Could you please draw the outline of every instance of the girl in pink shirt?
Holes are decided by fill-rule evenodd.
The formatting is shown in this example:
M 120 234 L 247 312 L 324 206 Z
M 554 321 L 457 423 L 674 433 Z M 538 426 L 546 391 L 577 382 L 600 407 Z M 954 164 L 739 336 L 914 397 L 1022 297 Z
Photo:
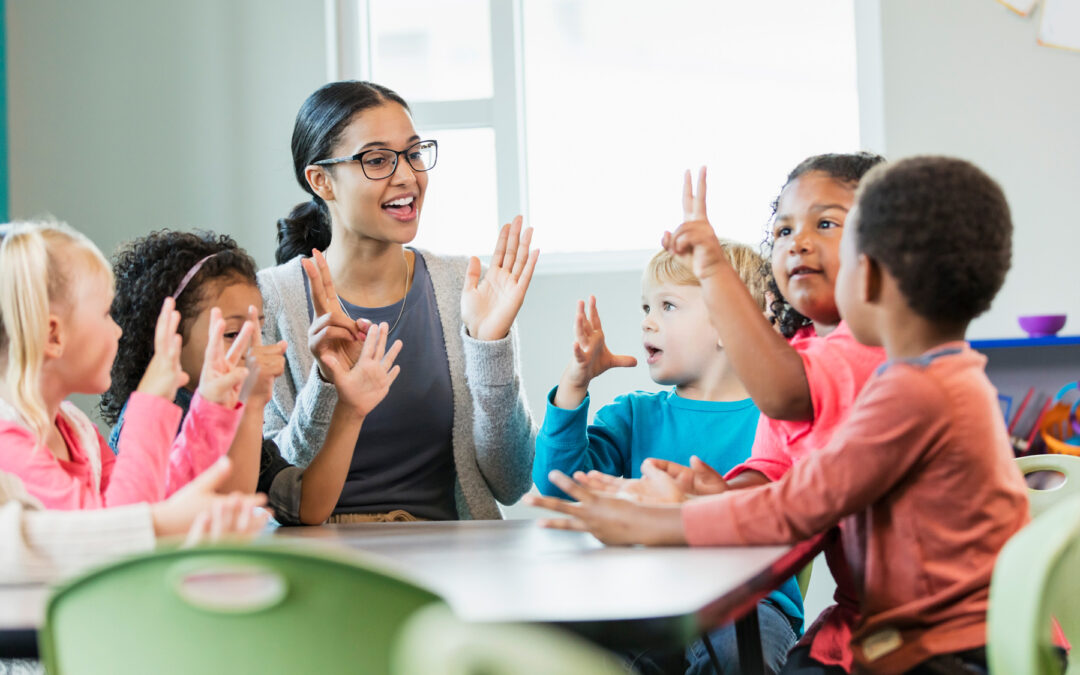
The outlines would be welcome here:
M 173 443 L 181 413 L 171 398 L 187 378 L 179 365 L 180 339 L 176 332 L 179 319 L 171 298 L 166 300 L 158 317 L 154 356 L 129 404 L 129 423 L 119 441 L 120 455 L 115 457 L 93 423 L 66 398 L 72 394 L 99 394 L 107 389 L 121 331 L 108 314 L 113 297 L 112 269 L 92 241 L 62 223 L 26 223 L 5 225 L 0 232 L 0 367 L 0 470 L 20 477 L 28 492 L 47 508 L 72 510 L 159 501 L 179 489 L 226 452 L 241 416 L 239 392 L 248 371 L 239 364 L 255 326 L 244 326 L 242 337 L 227 354 L 222 343 L 224 324 L 219 315 L 211 324 L 204 371 L 183 435 Z

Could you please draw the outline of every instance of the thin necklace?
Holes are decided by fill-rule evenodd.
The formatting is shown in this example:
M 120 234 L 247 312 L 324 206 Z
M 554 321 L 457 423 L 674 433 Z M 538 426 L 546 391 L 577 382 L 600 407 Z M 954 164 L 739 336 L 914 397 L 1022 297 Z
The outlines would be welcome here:
M 406 302 L 407 294 L 409 290 L 410 268 L 405 251 L 404 245 L 402 249 L 403 262 L 405 263 L 404 294 L 401 303 L 401 307 L 393 325 L 388 330 L 387 335 L 393 332 L 402 317 Z M 357 320 L 349 312 L 345 306 L 339 294 L 338 299 L 340 307 L 351 320 Z

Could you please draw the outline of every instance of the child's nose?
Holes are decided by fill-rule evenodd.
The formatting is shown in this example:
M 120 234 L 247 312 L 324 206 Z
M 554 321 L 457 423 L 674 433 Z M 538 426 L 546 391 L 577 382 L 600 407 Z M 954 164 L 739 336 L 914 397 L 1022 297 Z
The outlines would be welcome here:
M 792 243 L 792 252 L 802 253 L 813 249 L 813 231 L 808 228 L 800 228 L 791 239 Z

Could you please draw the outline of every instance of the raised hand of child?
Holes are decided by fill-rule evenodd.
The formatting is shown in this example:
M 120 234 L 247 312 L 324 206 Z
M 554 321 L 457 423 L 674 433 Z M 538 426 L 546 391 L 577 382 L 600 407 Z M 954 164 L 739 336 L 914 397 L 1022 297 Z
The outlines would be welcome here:
M 647 544 L 652 545 L 684 545 L 686 541 L 682 525 L 681 510 L 678 505 L 647 505 L 589 489 L 558 471 L 552 471 L 549 477 L 554 484 L 577 501 L 573 502 L 556 498 L 536 495 L 526 495 L 525 500 L 530 505 L 548 509 L 571 516 L 570 518 L 546 519 L 540 521 L 541 526 L 548 528 L 591 532 L 596 538 L 609 545 Z
M 579 301 L 575 321 L 575 341 L 573 345 L 572 358 L 563 374 L 555 394 L 553 402 L 557 407 L 568 409 L 576 408 L 584 400 L 590 381 L 612 367 L 634 367 L 637 363 L 636 358 L 626 355 L 615 355 L 607 348 L 600 318 L 597 310 L 595 297 L 590 295 L 587 315 L 584 301 Z
M 225 322 L 219 308 L 215 307 L 210 311 L 209 334 L 197 392 L 206 400 L 229 408 L 235 407 L 240 400 L 240 392 L 249 371 L 242 364 L 258 324 L 246 320 L 231 347 L 226 351 L 224 343 Z
M 672 461 L 654 458 L 648 458 L 643 462 L 642 471 L 646 471 L 647 464 L 671 477 L 682 491 L 689 495 L 695 496 L 717 494 L 728 491 L 730 488 L 720 473 L 696 456 L 692 456 L 690 460 L 690 466 L 685 466 Z
M 467 269 L 461 300 L 462 319 L 470 336 L 479 340 L 498 340 L 506 337 L 524 300 L 539 254 L 539 249 L 529 249 L 533 231 L 531 227 L 522 230 L 522 218 L 519 214 L 510 224 L 503 225 L 488 269 L 481 280 L 481 265 L 478 258 L 471 256 Z
M 311 258 L 302 258 L 301 263 L 308 278 L 315 319 L 309 328 L 308 337 L 308 346 L 317 363 L 320 374 L 326 381 L 333 382 L 333 376 L 326 364 L 326 356 L 333 355 L 338 363 L 344 363 L 348 369 L 358 360 L 366 332 L 371 323 L 365 319 L 352 320 L 341 306 L 327 262 L 321 251 L 313 249 Z
M 692 270 L 699 279 L 705 279 L 713 275 L 720 265 L 730 264 L 708 219 L 706 211 L 706 170 L 703 166 L 699 171 L 696 195 L 692 184 L 690 170 L 686 171 L 684 177 L 683 200 L 684 222 L 673 232 L 665 232 L 662 238 L 662 246 L 672 254 L 682 263 Z
M 249 368 L 249 378 L 251 386 L 246 398 L 251 405 L 264 406 L 272 398 L 272 388 L 274 379 L 284 373 L 287 342 L 283 340 L 271 345 L 263 345 L 261 338 L 261 331 L 255 330 L 252 336 L 252 344 L 244 364 Z M 249 306 L 248 319 L 253 325 L 258 326 L 259 322 L 257 310 L 254 306 Z
M 183 370 L 180 363 L 180 356 L 182 348 L 182 338 L 177 332 L 180 321 L 180 313 L 175 310 L 175 300 L 168 296 L 164 301 L 156 323 L 154 339 L 154 353 L 137 388 L 139 392 L 162 397 L 171 402 L 175 399 L 177 389 L 188 382 L 188 376 Z
M 348 405 L 358 417 L 366 417 L 387 394 L 391 385 L 400 372 L 400 366 L 393 364 L 402 347 L 402 341 L 396 340 L 388 351 L 386 345 L 389 329 L 387 322 L 370 327 L 357 361 L 350 368 L 340 362 L 337 355 L 329 354 L 325 357 L 338 393 L 339 400 Z

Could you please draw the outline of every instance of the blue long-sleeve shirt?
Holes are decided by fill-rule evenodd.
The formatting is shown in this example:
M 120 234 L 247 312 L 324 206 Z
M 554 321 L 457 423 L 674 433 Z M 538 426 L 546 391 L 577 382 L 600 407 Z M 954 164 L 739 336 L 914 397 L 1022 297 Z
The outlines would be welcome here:
M 592 424 L 588 423 L 589 396 L 575 409 L 563 409 L 552 404 L 556 388 L 548 393 L 545 417 L 536 441 L 533 479 L 541 494 L 566 497 L 548 478 L 549 472 L 557 469 L 570 476 L 575 471 L 597 470 L 610 475 L 639 478 L 641 463 L 647 458 L 659 458 L 686 465 L 693 454 L 722 474 L 749 458 L 760 413 L 751 399 L 727 402 L 693 400 L 680 397 L 674 390 L 656 393 L 638 391 L 617 397 L 614 402 L 599 409 Z M 793 577 L 768 597 L 790 618 L 797 631 L 801 631 L 803 616 L 802 598 L 796 581 Z

